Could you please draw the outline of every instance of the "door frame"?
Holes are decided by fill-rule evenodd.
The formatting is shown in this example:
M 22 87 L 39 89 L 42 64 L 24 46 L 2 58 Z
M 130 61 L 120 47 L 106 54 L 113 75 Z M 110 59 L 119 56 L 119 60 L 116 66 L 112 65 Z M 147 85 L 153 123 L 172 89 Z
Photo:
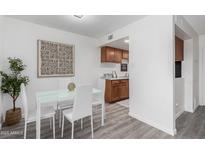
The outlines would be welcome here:
M 203 77 L 204 79 L 204 73 L 203 68 L 204 70 L 205 58 L 204 60 L 205 52 L 204 54 L 205 50 L 205 45 L 203 45 L 201 50 L 200 51 L 201 56 L 198 57 L 200 58 L 199 61 L 200 61 L 199 64 L 199 78 L 200 76 L 199 83 L 200 88 L 199 86 L 200 92 L 199 90 L 200 100 L 200 105 L 205 105 L 204 100 L 205 100 L 204 98 L 205 96 L 203 94 L 205 89 L 204 84 Z

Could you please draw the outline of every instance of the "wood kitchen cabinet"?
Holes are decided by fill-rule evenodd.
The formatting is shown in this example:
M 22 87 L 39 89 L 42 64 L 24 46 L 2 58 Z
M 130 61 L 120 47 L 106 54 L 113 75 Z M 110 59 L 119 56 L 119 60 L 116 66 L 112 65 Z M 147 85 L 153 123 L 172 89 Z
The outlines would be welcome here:
M 121 63 L 122 59 L 122 53 L 121 49 L 117 49 L 112 47 L 104 46 L 106 47 L 102 47 L 101 50 L 101 62 L 108 62 L 117 63 Z
M 115 49 L 115 62 L 117 63 L 121 63 L 122 61 L 122 50 L 118 49 Z
M 127 79 L 123 79 L 121 80 L 106 80 L 105 98 L 105 101 L 111 103 L 113 103 L 124 99 L 128 99 L 129 97 L 129 80 Z
M 115 49 L 110 47 L 102 47 L 101 50 L 101 62 L 113 62 L 114 60 L 115 53 Z
M 120 99 L 125 99 L 129 97 L 129 87 L 128 80 L 121 80 L 121 83 L 119 87 Z
M 184 41 L 181 39 L 175 36 L 175 61 L 183 61 L 184 59 Z
M 123 50 L 122 53 L 122 59 L 124 59 L 128 60 L 129 58 L 129 54 L 128 50 Z
M 115 84 L 111 86 L 111 93 L 112 101 L 116 101 L 120 100 L 120 94 L 119 96 L 120 90 L 119 92 L 120 88 L 119 90 L 119 85 Z

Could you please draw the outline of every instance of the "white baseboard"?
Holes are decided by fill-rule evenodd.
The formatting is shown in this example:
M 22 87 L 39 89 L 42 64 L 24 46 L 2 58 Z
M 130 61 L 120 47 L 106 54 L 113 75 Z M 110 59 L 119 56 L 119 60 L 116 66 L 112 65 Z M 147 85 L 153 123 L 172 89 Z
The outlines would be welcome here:
M 177 133 L 176 129 L 172 129 L 166 128 L 162 126 L 161 125 L 149 120 L 142 117 L 136 114 L 132 113 L 129 112 L 129 116 L 130 116 L 138 120 L 148 124 L 149 125 L 150 125 L 158 129 L 163 131 L 164 132 L 169 134 L 173 136 Z
M 182 110 L 176 114 L 175 119 L 176 119 L 185 111 L 183 110 Z
M 201 105 L 197 104 L 194 109 L 194 111 L 195 113 L 196 109 Z
M 198 104 L 194 107 L 196 108 L 189 109 L 185 108 L 185 111 L 192 113 L 194 113 L 198 107 L 199 106 L 205 106 L 205 105 L 199 104 Z
M 193 109 L 189 110 L 191 109 L 187 109 L 185 108 L 186 113 L 187 112 L 194 113 L 194 110 Z
M 174 131 L 174 135 L 171 136 L 173 136 L 177 134 L 177 129 L 175 127 Z

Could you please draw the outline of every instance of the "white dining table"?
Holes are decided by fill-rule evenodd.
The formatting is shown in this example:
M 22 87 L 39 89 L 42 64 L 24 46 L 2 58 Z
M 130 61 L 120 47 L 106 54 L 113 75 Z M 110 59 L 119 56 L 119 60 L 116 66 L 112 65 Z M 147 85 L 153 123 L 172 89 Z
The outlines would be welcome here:
M 41 107 L 43 106 L 54 105 L 52 106 L 57 105 L 57 101 L 58 102 L 70 100 L 73 100 L 76 94 L 76 91 L 71 91 L 73 92 L 66 90 L 68 89 L 60 89 L 62 90 L 57 90 L 47 91 L 37 92 L 36 95 L 37 112 L 36 115 L 36 138 L 39 139 L 40 139 L 41 129 Z M 103 127 L 104 123 L 104 98 L 102 90 L 94 88 L 92 89 L 92 93 L 94 97 L 96 96 L 101 100 L 99 100 L 102 104 L 101 103 L 102 108 L 101 119 L 102 117 L 101 124 Z

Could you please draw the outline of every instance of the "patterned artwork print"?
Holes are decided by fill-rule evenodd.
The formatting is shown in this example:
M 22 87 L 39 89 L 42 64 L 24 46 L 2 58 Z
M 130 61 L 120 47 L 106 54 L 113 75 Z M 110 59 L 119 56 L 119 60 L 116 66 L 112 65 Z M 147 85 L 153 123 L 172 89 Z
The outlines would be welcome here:
M 40 77 L 49 76 L 70 76 L 74 75 L 74 46 L 72 45 L 65 44 L 48 41 L 39 40 L 38 42 L 39 44 L 39 63 L 39 75 Z

